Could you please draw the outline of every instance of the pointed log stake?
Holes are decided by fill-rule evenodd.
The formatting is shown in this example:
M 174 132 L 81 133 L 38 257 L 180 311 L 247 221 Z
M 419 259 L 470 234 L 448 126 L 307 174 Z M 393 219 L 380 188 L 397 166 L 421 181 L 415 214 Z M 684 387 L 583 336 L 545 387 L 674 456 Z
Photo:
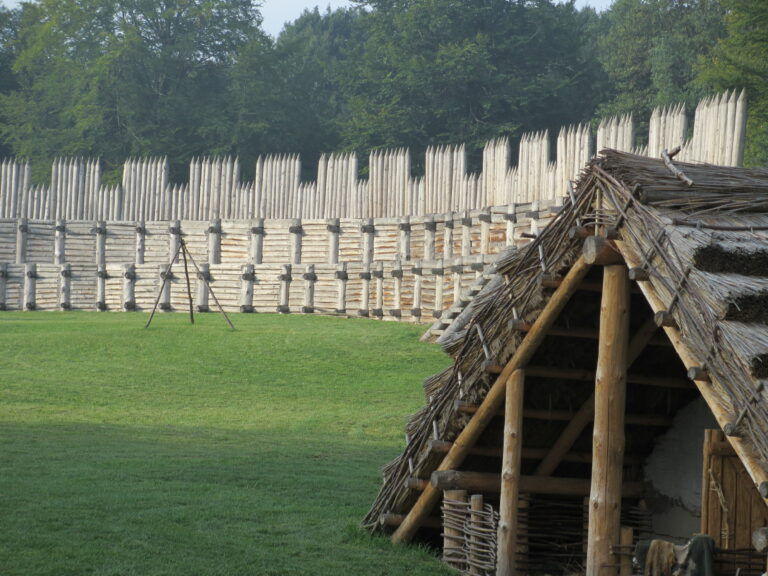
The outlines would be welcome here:
M 504 439 L 501 486 L 497 543 L 497 576 L 513 576 L 516 572 L 515 562 L 517 553 L 518 527 L 518 503 L 521 465 L 524 391 L 524 370 L 517 370 L 506 382 Z
M 602 576 L 619 573 L 614 567 L 617 563 L 611 552 L 611 547 L 618 547 L 620 543 L 620 523 L 624 443 L 624 421 L 626 402 L 626 378 L 628 359 L 629 331 L 630 284 L 627 268 L 623 266 L 607 266 L 604 270 L 604 286 L 600 316 L 600 333 L 595 390 L 595 412 L 593 434 L 593 460 L 590 496 L 586 576 Z
M 576 261 L 560 286 L 552 296 L 532 327 L 518 347 L 502 373 L 488 392 L 478 411 L 467 424 L 455 441 L 453 446 L 440 465 L 437 470 L 449 470 L 457 468 L 464 460 L 471 448 L 493 418 L 503 402 L 506 390 L 506 382 L 515 371 L 525 366 L 530 360 L 546 336 L 548 329 L 552 326 L 591 267 L 582 257 Z M 413 538 L 425 518 L 427 518 L 441 496 L 441 492 L 429 485 L 413 506 L 404 521 L 391 537 L 394 543 L 406 542 Z

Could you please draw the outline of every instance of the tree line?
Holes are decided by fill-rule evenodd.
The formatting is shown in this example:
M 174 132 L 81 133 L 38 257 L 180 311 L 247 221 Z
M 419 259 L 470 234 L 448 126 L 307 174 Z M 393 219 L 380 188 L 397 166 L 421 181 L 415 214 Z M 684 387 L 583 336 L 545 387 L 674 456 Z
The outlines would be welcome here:
M 406 146 L 417 152 L 432 144 L 466 142 L 474 163 L 484 142 L 501 134 L 518 138 L 523 132 L 561 126 L 630 111 L 645 120 L 654 106 L 685 102 L 691 107 L 700 97 L 716 90 L 747 87 L 750 104 L 748 164 L 768 163 L 768 47 L 763 36 L 768 22 L 768 4 L 761 0 L 616 0 L 604 13 L 550 0 L 356 0 L 354 8 L 306 12 L 274 38 L 264 33 L 257 1 L 243 0 L 35 0 L 12 10 L 0 7 L 0 156 L 29 157 L 42 180 L 54 156 L 100 156 L 108 179 L 116 180 L 126 156 L 167 155 L 176 178 L 183 179 L 187 164 L 193 156 L 219 154 L 253 158 L 261 154 L 297 152 L 310 162 L 324 152 Z

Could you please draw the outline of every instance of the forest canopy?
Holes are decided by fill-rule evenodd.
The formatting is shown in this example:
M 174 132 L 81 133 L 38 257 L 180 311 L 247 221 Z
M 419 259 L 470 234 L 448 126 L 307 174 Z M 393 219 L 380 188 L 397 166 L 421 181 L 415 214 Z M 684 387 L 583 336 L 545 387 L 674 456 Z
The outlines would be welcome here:
M 768 44 L 764 43 L 768 6 L 763 0 L 616 0 L 604 13 L 550 0 L 357 0 L 354 8 L 306 12 L 274 38 L 263 32 L 258 2 L 246 0 L 36 0 L 12 10 L 0 7 L 0 156 L 29 157 L 42 179 L 55 155 L 100 156 L 108 179 L 116 179 L 127 156 L 167 155 L 176 177 L 183 178 L 188 160 L 198 155 L 231 154 L 246 159 L 269 153 L 298 152 L 310 164 L 323 152 L 405 146 L 417 151 L 434 144 L 466 142 L 472 155 L 490 138 L 593 121 L 600 116 L 630 111 L 645 119 L 653 106 L 684 102 L 690 107 L 702 96 L 723 89 L 747 87 L 750 104 L 748 164 L 768 163 Z

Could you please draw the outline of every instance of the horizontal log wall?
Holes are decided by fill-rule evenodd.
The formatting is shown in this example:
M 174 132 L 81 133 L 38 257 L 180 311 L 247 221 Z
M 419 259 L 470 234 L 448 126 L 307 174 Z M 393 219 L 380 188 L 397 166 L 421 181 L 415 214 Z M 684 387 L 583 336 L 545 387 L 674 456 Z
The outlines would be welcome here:
M 176 254 L 182 237 L 193 260 L 210 272 L 212 286 L 226 311 L 293 312 L 358 315 L 386 319 L 432 322 L 468 288 L 499 251 L 507 245 L 525 243 L 532 228 L 543 227 L 554 214 L 549 208 L 533 212 L 531 205 L 520 205 L 512 214 L 509 207 L 409 218 L 292 220 L 280 219 L 142 222 L 0 220 L 0 264 L 3 282 L 0 286 L 0 308 L 11 310 L 147 310 L 153 305 L 170 259 Z M 186 310 L 188 301 L 182 264 L 176 264 L 160 302 L 168 310 Z M 196 273 L 190 278 L 197 308 L 208 308 L 207 295 Z
M 634 120 L 630 114 L 601 121 L 594 141 L 588 124 L 562 128 L 555 139 L 546 131 L 524 134 L 518 144 L 517 165 L 513 165 L 512 144 L 507 137 L 490 141 L 484 146 L 482 173 L 469 173 L 465 145 L 433 146 L 425 151 L 423 176 L 413 176 L 409 149 L 375 150 L 368 155 L 368 179 L 361 179 L 356 153 L 324 155 L 319 159 L 316 182 L 301 182 L 302 161 L 298 155 L 268 155 L 257 158 L 254 168 L 243 168 L 238 157 L 203 157 L 191 159 L 187 183 L 170 183 L 167 158 L 130 158 L 125 162 L 120 186 L 103 186 L 98 159 L 57 158 L 52 166 L 50 186 L 32 186 L 30 163 L 8 158 L 0 162 L 0 218 L 128 221 L 285 219 L 370 218 L 414 216 L 528 202 L 542 205 L 560 201 L 568 195 L 569 184 L 598 149 L 609 147 L 658 157 L 664 148 L 683 147 L 678 159 L 736 166 L 742 163 L 747 110 L 745 93 L 729 92 L 703 100 L 696 109 L 691 140 L 683 105 L 653 110 L 646 148 L 636 148 Z

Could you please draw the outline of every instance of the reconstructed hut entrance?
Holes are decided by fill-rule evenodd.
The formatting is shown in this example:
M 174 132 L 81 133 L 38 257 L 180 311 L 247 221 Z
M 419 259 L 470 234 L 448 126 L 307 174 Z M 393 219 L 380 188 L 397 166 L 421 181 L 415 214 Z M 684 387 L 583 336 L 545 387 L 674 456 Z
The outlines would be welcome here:
M 768 315 L 762 316 L 768 281 L 754 274 L 756 266 L 734 266 L 734 257 L 708 257 L 714 249 L 752 262 L 768 252 L 768 217 L 754 203 L 768 200 L 768 174 L 734 170 L 724 179 L 714 167 L 684 165 L 682 173 L 667 156 L 665 163 L 608 151 L 586 170 L 568 207 L 530 246 L 499 258 L 497 276 L 441 343 L 457 360 L 452 368 L 426 381 L 427 406 L 409 423 L 405 453 L 386 468 L 384 486 L 364 524 L 375 529 L 393 530 L 393 541 L 402 543 L 418 536 L 442 545 L 445 561 L 471 574 L 584 573 L 589 575 L 630 574 L 633 545 L 659 531 L 645 463 L 682 408 L 702 397 L 746 473 L 757 504 L 741 504 L 751 520 L 738 522 L 752 529 L 764 522 L 768 487 L 768 411 L 762 381 L 768 350 Z M 712 497 L 709 481 L 704 483 L 705 516 Z M 735 510 L 740 490 L 723 501 Z M 701 428 L 695 449 L 701 457 L 704 432 Z M 702 483 L 705 468 L 699 463 L 693 474 Z M 739 567 L 755 567 L 748 558 Z

